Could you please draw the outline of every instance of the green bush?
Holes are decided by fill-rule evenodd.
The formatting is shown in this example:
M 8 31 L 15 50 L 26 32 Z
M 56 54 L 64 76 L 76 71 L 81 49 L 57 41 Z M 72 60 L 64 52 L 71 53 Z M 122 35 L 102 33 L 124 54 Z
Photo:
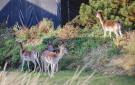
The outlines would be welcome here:
M 0 63 L 1 69 L 2 69 L 5 63 L 8 62 L 8 65 L 12 67 L 9 68 L 14 67 L 18 67 L 18 64 L 20 60 L 19 52 L 19 48 L 16 44 L 16 42 L 12 34 L 12 31 L 7 29 L 6 28 L 6 27 L 2 29 L 0 29 L 0 31 L 2 31 L 0 34 L 1 35 L 0 40 L 1 38 L 0 47 L 1 47 L 0 52 Z

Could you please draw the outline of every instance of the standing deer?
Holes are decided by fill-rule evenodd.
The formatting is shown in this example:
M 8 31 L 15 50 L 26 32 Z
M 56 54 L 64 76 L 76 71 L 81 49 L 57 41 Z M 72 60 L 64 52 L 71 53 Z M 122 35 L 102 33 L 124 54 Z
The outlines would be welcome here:
M 52 43 L 50 41 L 47 46 L 47 51 L 54 52 L 55 50 L 55 49 Z M 47 68 L 47 63 L 45 63 L 41 58 L 42 67 L 42 71 L 45 71 L 46 73 L 48 66 Z
M 116 21 L 110 20 L 103 20 L 102 16 L 100 12 L 98 12 L 97 11 L 96 16 L 99 20 L 101 24 L 104 31 L 104 37 L 106 37 L 106 34 L 108 31 L 111 39 L 111 33 L 114 32 L 116 36 L 116 37 L 121 36 L 122 37 L 121 27 L 122 27 L 120 23 Z
M 23 66 L 24 68 L 25 61 L 27 61 L 27 65 L 30 70 L 29 63 L 30 61 L 33 62 L 34 66 L 34 72 L 36 68 L 36 61 L 38 64 L 40 68 L 40 64 L 38 58 L 38 52 L 34 50 L 30 51 L 27 50 L 23 48 L 23 47 L 22 43 L 19 43 L 21 48 L 20 49 L 20 55 L 22 63 L 22 66 L 21 71 L 23 71 Z
M 47 64 L 47 70 L 50 77 L 53 77 L 54 75 L 55 70 L 58 70 L 58 63 L 60 59 L 65 55 L 63 54 L 67 54 L 67 50 L 64 45 L 60 45 L 62 46 L 59 46 L 59 51 L 51 52 L 47 50 L 44 51 L 41 56 L 42 61 L 46 64 Z M 50 65 L 51 67 L 51 72 L 50 74 L 49 67 Z

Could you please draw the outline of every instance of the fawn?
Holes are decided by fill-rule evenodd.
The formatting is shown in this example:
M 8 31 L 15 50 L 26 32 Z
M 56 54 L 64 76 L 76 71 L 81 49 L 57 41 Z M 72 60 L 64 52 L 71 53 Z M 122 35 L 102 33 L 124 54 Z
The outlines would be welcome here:
M 97 11 L 96 16 L 99 20 L 101 24 L 104 31 L 104 37 L 106 37 L 106 34 L 108 31 L 111 39 L 111 33 L 114 32 L 116 36 L 116 37 L 121 36 L 122 38 L 122 34 L 121 30 L 122 26 L 119 22 L 111 20 L 103 20 L 102 16 L 100 12 L 98 12 Z
M 63 44 L 59 46 L 59 52 L 58 50 L 54 52 L 49 52 L 51 51 L 46 50 L 42 53 L 41 58 L 43 62 L 43 63 L 47 64 L 47 70 L 50 77 L 53 77 L 54 75 L 55 70 L 58 70 L 58 63 L 60 59 L 65 55 L 63 54 L 67 54 L 68 53 L 67 50 Z M 51 66 L 51 73 L 49 70 L 49 66 Z
M 36 68 L 36 64 L 37 62 L 40 68 L 40 65 L 38 57 L 39 53 L 36 51 L 35 50 L 29 51 L 23 48 L 23 47 L 22 43 L 19 43 L 21 48 L 20 49 L 20 55 L 22 63 L 21 71 L 23 71 L 23 66 L 24 68 L 25 61 L 27 61 L 27 65 L 30 70 L 29 63 L 30 61 L 33 62 L 34 66 L 34 72 Z M 42 69 L 40 69 L 40 70 L 41 70 Z

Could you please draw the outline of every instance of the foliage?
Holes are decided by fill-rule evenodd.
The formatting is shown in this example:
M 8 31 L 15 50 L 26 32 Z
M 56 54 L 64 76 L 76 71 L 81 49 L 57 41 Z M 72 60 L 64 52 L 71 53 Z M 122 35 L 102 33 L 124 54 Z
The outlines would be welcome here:
M 58 33 L 58 37 L 61 39 L 72 39 L 77 37 L 78 35 L 79 29 L 74 27 L 71 25 L 65 25 L 62 30 L 61 28 L 60 31 Z
M 80 20 L 82 24 L 83 25 L 88 26 L 86 25 L 90 25 L 91 28 L 94 25 L 92 24 L 96 24 L 96 16 L 95 18 L 96 11 L 100 11 L 99 10 L 101 11 L 103 16 L 104 16 L 104 19 L 111 19 L 119 21 L 123 21 L 121 22 L 125 25 L 123 26 L 129 27 L 133 27 L 131 28 L 135 27 L 134 22 L 135 24 L 135 1 L 131 0 L 118 0 L 120 1 L 112 0 L 89 0 L 89 4 L 85 4 L 83 3 L 80 8 Z
M 16 40 L 20 42 L 26 41 L 30 36 L 29 35 L 29 29 L 25 27 L 20 29 L 17 29 L 16 31 L 16 26 L 13 28 L 15 31 Z
M 38 26 L 40 26 L 37 28 L 43 29 L 41 30 L 45 29 L 47 30 L 47 28 L 49 32 L 49 30 L 53 30 L 54 26 L 53 22 L 51 20 L 44 18 L 43 20 L 39 22 Z M 43 31 L 41 31 L 41 32 L 42 32 Z
M 30 46 L 34 46 L 34 47 L 38 45 L 42 44 L 42 42 L 44 38 L 49 32 L 53 31 L 54 27 L 53 29 L 53 25 L 52 21 L 51 21 L 47 19 L 43 19 L 37 26 L 32 26 L 31 28 L 21 27 L 20 27 L 16 25 L 13 27 L 14 33 L 16 37 L 16 41 L 20 42 L 24 42 L 24 46 L 27 46 L 25 47 L 32 45 Z
M 49 32 L 54 30 L 54 25 L 52 21 L 48 19 L 45 18 L 41 21 L 40 21 L 37 28 L 38 28 L 38 33 L 40 33 L 40 36 L 45 35 L 43 34 L 49 33 Z
M 17 66 L 15 65 L 19 63 L 20 56 L 19 58 L 19 54 L 18 50 L 19 52 L 19 48 L 16 44 L 16 42 L 14 38 L 13 39 L 12 31 L 8 29 L 5 27 L 2 28 L 4 29 L 0 29 L 0 37 L 1 35 L 0 40 L 1 40 L 0 45 L 1 49 L 0 50 L 0 67 L 1 65 L 0 69 L 3 68 L 4 65 L 7 61 L 10 68 L 15 67 Z

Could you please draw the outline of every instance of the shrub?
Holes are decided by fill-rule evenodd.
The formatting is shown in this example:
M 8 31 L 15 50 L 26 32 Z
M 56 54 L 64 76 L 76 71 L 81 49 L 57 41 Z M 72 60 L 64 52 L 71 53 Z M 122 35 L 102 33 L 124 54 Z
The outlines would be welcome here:
M 16 42 L 12 34 L 12 31 L 8 29 L 6 29 L 6 27 L 2 29 L 0 29 L 0 31 L 3 31 L 1 32 L 0 33 L 0 37 L 1 35 L 0 40 L 1 40 L 0 45 L 1 49 L 0 47 L 0 69 L 3 68 L 3 67 L 6 61 L 7 63 L 8 61 L 8 67 L 11 67 L 9 68 L 14 67 L 18 67 L 19 59 L 20 59 L 19 52 L 19 48 L 16 44 Z M 4 36 L 1 36 L 2 35 Z
M 71 25 L 65 25 L 62 30 L 61 28 L 60 31 L 58 33 L 58 37 L 61 39 L 72 39 L 77 37 L 78 35 L 79 29 L 77 28 L 75 28 Z
M 54 26 L 52 21 L 44 18 L 42 21 L 40 21 L 37 27 L 39 32 L 37 33 L 40 33 L 41 36 L 53 30 L 54 30 Z
M 26 41 L 30 36 L 29 35 L 29 29 L 25 27 L 20 27 L 22 28 L 18 29 L 14 26 L 14 28 L 13 28 L 15 32 L 16 40 L 20 42 Z
M 51 32 L 54 28 L 53 29 L 53 25 L 52 21 L 51 21 L 47 19 L 43 19 L 37 26 L 32 26 L 31 28 L 21 27 L 20 27 L 16 25 L 13 27 L 15 33 L 14 33 L 16 37 L 16 41 L 20 42 L 24 42 L 24 46 L 27 46 L 25 47 L 29 46 L 33 46 L 34 47 L 39 45 L 42 44 L 43 38 L 45 38 L 45 35 L 46 37 L 48 33 Z
M 95 20 L 94 14 L 94 10 L 92 10 L 92 9 L 89 5 L 83 4 L 82 4 L 80 8 L 80 13 L 79 11 L 80 15 L 80 21 L 83 26 L 87 26 L 92 27 L 92 26 L 95 22 L 96 18 Z

